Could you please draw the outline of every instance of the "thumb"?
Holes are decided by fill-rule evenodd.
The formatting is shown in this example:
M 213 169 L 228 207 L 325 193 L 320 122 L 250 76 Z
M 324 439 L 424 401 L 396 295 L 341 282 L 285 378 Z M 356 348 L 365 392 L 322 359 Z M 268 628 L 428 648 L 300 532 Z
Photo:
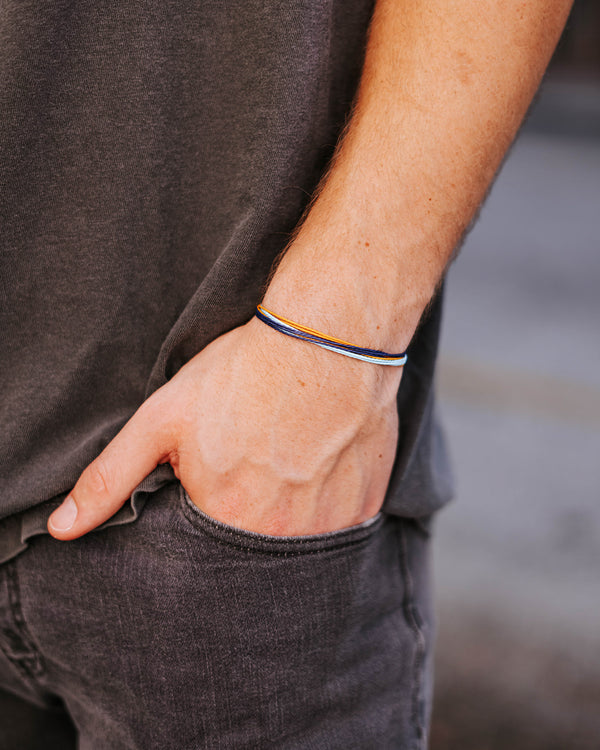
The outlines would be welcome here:
M 63 540 L 75 539 L 94 529 L 112 516 L 124 503 L 138 484 L 144 479 L 169 452 L 170 447 L 165 423 L 151 399 L 144 403 L 96 459 L 83 472 L 73 489 L 48 520 L 48 532 L 56 538 Z

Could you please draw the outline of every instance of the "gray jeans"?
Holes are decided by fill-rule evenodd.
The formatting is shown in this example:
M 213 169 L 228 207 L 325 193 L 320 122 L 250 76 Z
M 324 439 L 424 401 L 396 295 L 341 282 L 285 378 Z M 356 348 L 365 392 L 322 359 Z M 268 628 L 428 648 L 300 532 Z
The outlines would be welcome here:
M 103 529 L 72 542 L 59 542 L 46 535 L 33 538 L 30 548 L 0 567 L 0 738 L 1 750 L 25 750 L 78 747 L 82 750 L 257 749 L 322 750 L 425 749 L 430 700 L 430 668 L 432 636 L 427 535 L 416 523 L 382 514 L 372 521 L 344 531 L 307 537 L 276 538 L 237 530 L 210 519 L 193 505 L 179 484 L 172 483 L 154 494 L 135 523 Z

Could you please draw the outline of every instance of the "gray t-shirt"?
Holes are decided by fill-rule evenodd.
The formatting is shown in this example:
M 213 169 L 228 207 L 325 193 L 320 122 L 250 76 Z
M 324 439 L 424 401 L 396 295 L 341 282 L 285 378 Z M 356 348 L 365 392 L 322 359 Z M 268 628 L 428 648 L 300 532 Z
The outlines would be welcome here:
M 95 0 L 23 0 L 4 5 L 0 19 L 0 200 L 1 304 L 0 561 L 24 546 L 27 537 L 43 531 L 46 519 L 89 462 L 100 452 L 144 400 L 214 338 L 251 318 L 273 261 L 285 244 L 327 163 L 350 107 L 360 73 L 372 0 L 240 0 L 226 3 L 220 0 L 112 3 Z M 397 459 L 385 506 L 388 512 L 426 518 L 450 497 L 447 463 L 433 415 L 432 384 L 441 306 L 438 299 L 411 345 L 399 395 L 400 439 Z M 113 522 L 133 520 L 151 490 L 174 477 L 164 466 L 151 475 Z

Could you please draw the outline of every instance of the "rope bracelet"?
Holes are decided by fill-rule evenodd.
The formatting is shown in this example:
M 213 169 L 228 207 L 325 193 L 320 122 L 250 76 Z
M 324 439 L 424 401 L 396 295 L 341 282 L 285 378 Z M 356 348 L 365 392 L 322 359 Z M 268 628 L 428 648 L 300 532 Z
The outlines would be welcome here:
M 293 322 L 267 310 L 261 305 L 257 305 L 255 316 L 264 323 L 274 329 L 286 335 L 315 344 L 325 349 L 359 360 L 376 364 L 400 367 L 407 362 L 407 353 L 393 354 L 378 350 L 358 347 L 340 339 L 328 337 L 315 330 Z

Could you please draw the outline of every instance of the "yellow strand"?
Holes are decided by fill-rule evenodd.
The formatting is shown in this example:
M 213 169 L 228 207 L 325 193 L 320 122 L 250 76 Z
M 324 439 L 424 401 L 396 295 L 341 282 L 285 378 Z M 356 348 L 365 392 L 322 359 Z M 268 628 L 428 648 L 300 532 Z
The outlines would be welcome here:
M 349 346 L 355 346 L 350 342 L 329 336 L 314 329 L 301 325 L 274 313 L 268 310 L 261 305 L 257 305 L 258 309 L 262 312 L 265 312 L 272 316 L 284 324 L 291 326 L 305 333 L 319 337 L 328 340 L 328 341 L 343 344 Z

